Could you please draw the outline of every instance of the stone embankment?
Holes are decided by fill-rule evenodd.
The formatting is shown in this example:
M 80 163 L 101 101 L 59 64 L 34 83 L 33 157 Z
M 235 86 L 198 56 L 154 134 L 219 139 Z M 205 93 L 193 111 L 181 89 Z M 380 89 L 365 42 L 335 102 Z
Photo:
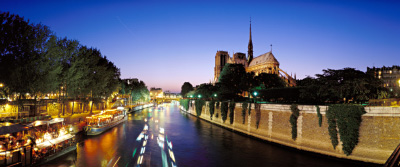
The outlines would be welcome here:
M 363 115 L 359 133 L 359 141 L 351 155 L 347 156 L 343 153 L 341 143 L 339 138 L 339 145 L 335 148 L 332 146 L 328 130 L 328 125 L 325 113 L 328 107 L 319 105 L 322 116 L 322 124 L 320 128 L 316 106 L 308 105 L 299 105 L 300 113 L 297 123 L 297 139 L 293 141 L 291 131 L 292 129 L 289 121 L 291 113 L 290 105 L 272 104 L 261 104 L 260 110 L 256 111 L 253 103 L 251 107 L 251 115 L 246 111 L 243 124 L 242 107 L 241 103 L 236 104 L 234 112 L 234 120 L 231 125 L 228 117 L 224 123 L 221 117 L 221 109 L 216 107 L 212 120 L 210 116 L 208 102 L 203 106 L 200 118 L 210 122 L 235 131 L 268 141 L 303 150 L 341 158 L 361 161 L 380 164 L 384 164 L 388 158 L 400 142 L 400 107 L 365 107 L 366 114 Z M 181 105 L 181 110 L 196 116 L 195 105 L 193 100 L 187 112 Z M 258 119 L 260 126 L 255 125 Z

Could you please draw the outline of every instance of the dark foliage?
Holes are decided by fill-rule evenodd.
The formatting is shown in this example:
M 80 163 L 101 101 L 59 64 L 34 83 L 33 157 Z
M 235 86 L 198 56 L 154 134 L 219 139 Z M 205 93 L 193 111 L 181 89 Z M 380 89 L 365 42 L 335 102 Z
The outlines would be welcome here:
M 273 88 L 282 88 L 286 86 L 286 83 L 282 78 L 275 74 L 262 73 L 254 77 L 254 79 L 258 86 L 259 85 L 263 85 L 266 89 Z
M 227 118 L 228 106 L 228 102 L 221 102 L 221 115 L 223 122 L 225 122 Z
M 345 69 L 335 70 L 331 69 L 323 70 L 324 74 L 317 74 L 316 78 L 308 77 L 302 80 L 298 80 L 298 86 L 304 87 L 300 91 L 300 99 L 306 102 L 317 103 L 360 103 L 368 101 L 370 99 L 381 98 L 380 94 L 386 94 L 383 92 L 387 92 L 386 88 L 383 87 L 382 81 L 375 77 L 371 74 L 360 71 L 353 68 L 343 68 Z
M 187 99 L 180 99 L 180 105 L 182 105 L 187 112 L 189 108 L 189 101 L 191 100 Z
M 213 116 L 214 115 L 215 107 L 215 100 L 214 102 L 213 100 L 209 102 L 209 106 L 210 116 L 211 121 Z
M 231 101 L 229 104 L 229 110 L 230 124 L 233 124 L 234 118 L 234 113 L 235 109 L 234 111 L 236 104 L 234 101 Z
M 322 114 L 320 112 L 320 108 L 317 104 L 316 107 L 317 112 L 319 127 L 323 126 L 322 125 Z
M 290 120 L 289 120 L 291 124 L 292 128 L 292 139 L 295 140 L 296 140 L 297 136 L 297 120 L 299 116 L 300 112 L 299 114 L 300 109 L 299 111 L 297 104 L 292 104 L 290 108 L 291 108 L 292 113 L 290 117 Z
M 184 99 L 185 98 L 187 93 L 193 90 L 193 88 L 192 84 L 188 83 L 190 82 L 186 82 L 182 85 L 181 90 L 181 95 Z
M 205 102 L 204 100 L 198 99 L 195 101 L 196 115 L 199 117 L 201 115 L 202 111 L 202 107 L 204 106 Z
M 332 145 L 334 148 L 335 149 L 338 144 L 337 128 L 336 121 L 336 113 L 335 111 L 329 108 L 326 112 L 326 114 L 328 125 L 328 130 L 330 137 Z
M 48 27 L 40 24 L 32 24 L 17 15 L 6 13 L 0 13 L 0 80 L 5 86 L 8 93 L 19 94 L 18 100 L 24 99 L 27 92 L 36 99 L 40 96 L 54 92 L 64 95 L 58 99 L 63 103 L 71 99 L 90 99 L 94 103 L 102 102 L 98 99 L 106 99 L 118 88 L 120 77 L 120 72 L 118 68 L 103 55 L 99 50 L 80 45 L 78 41 L 65 38 L 58 38 L 54 34 Z
M 298 87 L 286 87 L 284 88 L 275 88 L 259 90 L 258 89 L 259 95 L 260 93 L 259 97 L 268 101 L 275 102 L 284 102 L 282 103 L 298 102 L 299 100 L 300 88 Z
M 327 117 L 329 112 L 328 122 L 335 122 L 330 120 L 335 120 L 338 130 L 339 128 L 340 139 L 342 142 L 343 150 L 346 155 L 350 155 L 355 147 L 358 143 L 359 139 L 359 128 L 362 121 L 361 116 L 366 113 L 363 106 L 358 105 L 338 104 L 329 106 L 327 113 Z M 336 140 L 337 140 L 337 131 L 335 134 L 332 130 L 332 135 L 336 136 Z M 336 125 L 332 124 L 332 128 L 336 129 Z M 336 145 L 339 142 L 335 141 Z M 333 140 L 331 144 L 334 144 Z M 331 137 L 331 139 L 335 137 Z
M 248 108 L 249 106 L 248 110 L 248 114 L 250 117 L 251 111 L 251 104 L 253 103 L 249 103 Z
M 247 102 L 243 102 L 242 105 L 242 122 L 244 125 L 245 121 L 246 111 L 248 107 L 248 103 Z
M 246 85 L 247 85 L 246 76 L 246 72 L 244 66 L 241 64 L 226 64 L 221 72 L 221 74 L 219 78 L 219 82 L 218 95 L 223 100 L 228 100 L 238 98 L 240 93 L 243 91 L 247 90 Z

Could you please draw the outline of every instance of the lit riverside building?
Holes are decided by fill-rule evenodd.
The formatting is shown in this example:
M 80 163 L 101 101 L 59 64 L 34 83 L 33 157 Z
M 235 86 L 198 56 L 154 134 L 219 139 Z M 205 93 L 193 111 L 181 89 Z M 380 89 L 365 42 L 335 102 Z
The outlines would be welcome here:
M 376 67 L 371 68 L 367 67 L 367 72 L 369 72 L 373 73 L 375 78 L 383 79 L 382 80 L 384 84 L 385 85 L 382 85 L 388 89 L 388 91 L 392 92 L 394 96 L 399 97 L 400 95 L 400 67 L 395 65 L 391 67 L 387 67 L 383 66 L 382 68 L 374 68 Z

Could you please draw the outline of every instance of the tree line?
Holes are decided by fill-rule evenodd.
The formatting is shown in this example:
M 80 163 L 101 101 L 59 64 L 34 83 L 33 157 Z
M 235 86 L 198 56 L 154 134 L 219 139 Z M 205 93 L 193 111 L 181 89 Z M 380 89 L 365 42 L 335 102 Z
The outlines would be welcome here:
M 119 86 L 120 82 L 120 69 L 96 48 L 92 48 L 81 44 L 76 40 L 72 40 L 65 37 L 61 39 L 45 25 L 31 23 L 22 17 L 6 12 L 0 12 L 0 81 L 3 85 L 2 92 L 3 97 L 14 96 L 17 100 L 26 99 L 27 95 L 36 99 L 51 93 L 58 93 L 60 100 L 64 102 L 69 99 L 98 102 L 109 97 Z
M 310 104 L 341 103 L 362 103 L 366 102 L 370 99 L 380 99 L 390 97 L 387 89 L 383 87 L 383 82 L 369 73 L 360 71 L 353 68 L 345 68 L 336 70 L 332 69 L 323 70 L 323 74 L 317 74 L 316 77 L 307 77 L 297 81 L 297 87 L 288 87 L 288 85 L 282 78 L 275 74 L 262 73 L 256 76 L 251 72 L 246 72 L 242 64 L 226 64 L 221 72 L 218 82 L 213 84 L 209 83 L 202 84 L 195 88 L 188 82 L 185 82 L 182 86 L 181 93 L 182 97 L 188 98 L 197 98 L 221 100 L 249 101 L 251 96 L 259 101 L 283 103 L 306 103 Z
M 133 82 L 128 82 L 123 80 L 120 87 L 119 94 L 126 96 L 128 96 L 129 99 L 130 97 L 131 102 L 136 102 L 134 103 L 141 102 L 145 102 L 149 100 L 150 99 L 149 92 L 146 85 L 143 81 Z
M 226 64 L 223 68 L 217 83 L 214 84 L 210 83 L 206 83 L 200 84 L 195 90 L 189 82 L 185 82 L 182 86 L 181 93 L 182 97 L 186 97 L 199 98 L 199 94 L 201 98 L 210 99 L 227 100 L 242 101 L 247 98 L 244 96 L 250 97 L 250 92 L 257 90 L 275 88 L 282 88 L 287 86 L 286 82 L 276 74 L 272 74 L 262 73 L 256 76 L 254 72 L 247 72 L 242 64 Z

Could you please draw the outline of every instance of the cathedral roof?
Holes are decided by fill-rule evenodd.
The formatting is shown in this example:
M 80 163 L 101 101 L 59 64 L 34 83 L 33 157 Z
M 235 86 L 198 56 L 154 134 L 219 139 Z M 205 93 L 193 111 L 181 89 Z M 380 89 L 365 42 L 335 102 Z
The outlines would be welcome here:
M 268 63 L 275 64 L 279 65 L 279 63 L 272 53 L 273 52 L 268 52 L 266 53 L 254 58 L 250 63 L 249 66 L 253 66 L 255 65 Z

